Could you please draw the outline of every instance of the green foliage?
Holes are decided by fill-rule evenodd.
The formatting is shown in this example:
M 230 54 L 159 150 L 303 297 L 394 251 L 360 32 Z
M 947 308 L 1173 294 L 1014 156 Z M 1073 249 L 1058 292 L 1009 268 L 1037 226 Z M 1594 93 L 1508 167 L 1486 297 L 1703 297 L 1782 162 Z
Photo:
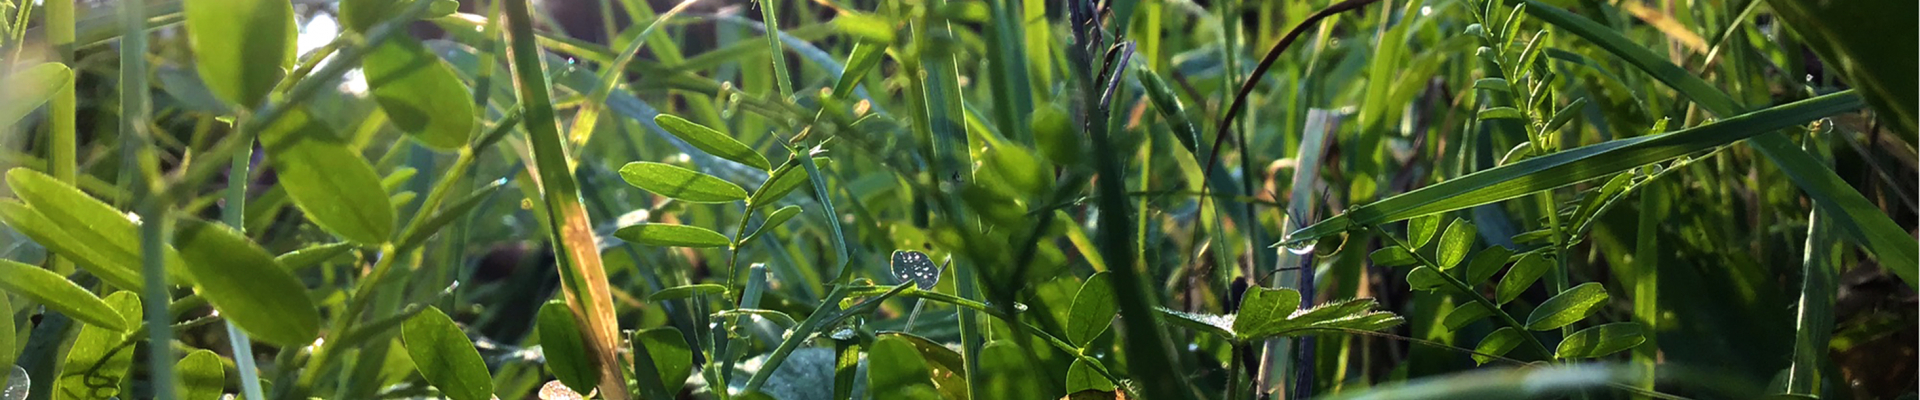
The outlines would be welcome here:
M 248 0 L 16 2 L 1 7 L 0 61 L 0 168 L 8 169 L 0 225 L 0 368 L 34 382 L 32 398 L 530 398 L 541 388 L 608 399 L 883 399 L 1622 398 L 1901 397 L 1913 383 L 1847 379 L 1899 368 L 1859 354 L 1898 354 L 1882 339 L 1910 336 L 1916 313 L 1888 305 L 1915 282 L 1913 122 L 1913 35 L 1895 35 L 1911 4 L 1734 1 L 1661 8 L 1627 2 L 1119 1 L 754 2 L 750 13 L 714 13 L 710 3 L 595 2 L 590 19 L 532 1 L 356 0 L 315 4 Z
M 537 315 L 537 327 L 539 331 L 541 349 L 546 361 L 547 370 L 569 388 L 576 392 L 592 392 L 598 385 L 598 374 L 592 367 L 584 340 L 579 330 L 578 325 L 564 302 L 551 301 L 542 305 Z
M 180 221 L 174 242 L 194 279 L 196 292 L 226 319 L 259 340 L 284 346 L 293 346 L 312 342 L 319 334 L 320 317 L 317 308 L 307 296 L 301 295 L 306 289 L 297 279 L 276 263 L 273 256 L 231 228 L 214 223 L 189 219 Z
M 428 308 L 406 321 L 402 330 L 402 340 L 413 363 L 425 379 L 447 397 L 456 400 L 484 400 L 492 397 L 493 387 L 487 367 L 472 343 L 447 315 L 436 308 Z

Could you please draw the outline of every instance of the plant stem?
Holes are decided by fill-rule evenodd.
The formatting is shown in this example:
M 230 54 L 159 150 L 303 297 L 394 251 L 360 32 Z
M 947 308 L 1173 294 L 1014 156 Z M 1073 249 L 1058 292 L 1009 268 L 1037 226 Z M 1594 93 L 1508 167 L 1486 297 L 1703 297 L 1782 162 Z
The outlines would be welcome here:
M 126 32 L 139 32 L 123 36 L 120 49 L 120 99 L 121 115 L 119 127 L 123 145 L 123 169 L 141 176 L 133 185 L 133 197 L 140 219 L 140 248 L 144 280 L 141 296 L 149 331 L 148 377 L 153 399 L 172 400 L 176 394 L 174 389 L 172 316 L 169 312 L 170 293 L 165 262 L 168 222 L 165 197 L 157 195 L 164 192 L 164 182 L 159 175 L 159 164 L 148 127 L 147 42 L 144 27 L 145 5 L 143 1 L 123 1 L 121 5 L 121 23 Z
M 48 171 L 56 180 L 72 185 L 76 183 L 77 171 L 76 95 L 75 86 L 79 72 L 73 58 L 75 33 L 73 0 L 46 0 L 42 3 L 46 9 L 45 23 L 47 39 L 53 47 L 59 60 L 66 63 L 76 77 L 60 87 L 48 104 L 50 132 L 47 155 Z M 66 274 L 72 271 L 72 261 L 49 254 L 50 269 L 57 273 Z
M 1653 390 L 1658 354 L 1659 309 L 1658 290 L 1660 246 L 1659 237 L 1659 226 L 1662 216 L 1658 209 L 1665 201 L 1663 188 L 1650 182 L 1641 193 L 1639 207 L 1640 211 L 1634 257 L 1633 312 L 1635 319 L 1645 326 L 1645 342 L 1633 349 L 1631 362 L 1640 368 L 1640 389 Z
M 252 145 L 249 141 L 246 146 L 233 157 L 229 171 L 225 199 L 226 203 L 222 209 L 222 221 L 231 227 L 244 233 L 244 210 L 246 202 L 252 155 Z M 242 389 L 242 393 L 249 399 L 265 399 L 260 383 L 250 337 L 230 321 L 224 321 L 225 329 L 228 335 L 232 356 Z

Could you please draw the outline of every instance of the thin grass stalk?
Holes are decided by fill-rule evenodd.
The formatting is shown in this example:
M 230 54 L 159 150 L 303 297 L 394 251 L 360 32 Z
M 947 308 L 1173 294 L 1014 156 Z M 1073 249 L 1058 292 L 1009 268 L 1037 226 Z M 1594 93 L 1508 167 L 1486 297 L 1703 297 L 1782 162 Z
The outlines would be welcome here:
M 941 186 L 940 182 L 949 182 L 955 185 L 969 185 L 975 183 L 972 176 L 968 133 L 964 124 L 965 104 L 960 92 L 957 60 L 948 51 L 923 51 L 919 61 L 926 74 L 923 96 L 914 100 L 924 102 L 926 131 L 931 135 L 934 164 L 932 170 L 935 190 Z M 963 372 L 968 376 L 980 376 L 979 356 L 985 342 L 977 314 L 971 310 L 961 309 L 958 318 L 963 360 Z M 955 286 L 959 296 L 968 299 L 980 299 L 980 265 L 965 259 L 954 262 Z M 914 42 L 922 49 L 934 48 L 935 35 L 954 35 L 949 22 L 943 18 L 929 16 L 911 23 Z M 972 217 L 959 207 L 948 206 L 947 218 L 957 225 L 974 223 Z M 969 393 L 975 395 L 986 393 L 985 380 L 968 380 Z M 996 281 L 994 291 L 998 294 L 1007 283 Z M 972 244 L 971 235 L 967 235 L 966 242 Z M 1024 337 L 1014 328 L 1019 340 Z M 1012 307 L 1009 300 L 1003 306 Z
M 779 38 L 780 34 L 778 15 L 778 10 L 780 3 L 776 0 L 759 0 L 762 13 L 762 20 L 765 25 L 765 35 L 767 39 L 772 63 L 775 75 L 774 80 L 778 88 L 783 101 L 792 97 L 793 91 L 790 74 L 786 64 L 785 53 Z
M 1820 397 L 1823 392 L 1821 367 L 1827 360 L 1829 344 L 1835 321 L 1833 310 L 1838 277 L 1835 268 L 1830 264 L 1832 241 L 1830 223 L 1826 221 L 1827 210 L 1816 206 L 1809 211 L 1807 236 L 1805 244 L 1800 298 L 1797 300 L 1796 331 L 1791 364 L 1786 376 L 1786 394 Z M 1810 135 L 1804 145 L 1810 154 L 1822 156 L 1820 142 L 1828 139 L 1828 135 Z M 1824 158 L 1822 162 L 1832 162 Z
M 1664 217 L 1659 210 L 1667 200 L 1662 185 L 1649 183 L 1641 193 L 1639 207 L 1640 211 L 1634 256 L 1633 305 L 1634 319 L 1645 326 L 1645 342 L 1632 350 L 1631 362 L 1640 369 L 1640 389 L 1652 391 L 1657 368 L 1659 320 L 1659 259 L 1660 255 L 1659 226 Z
M 615 87 L 623 80 L 626 68 L 649 41 L 647 39 L 661 24 L 693 5 L 698 0 L 684 0 L 660 15 L 647 25 L 613 61 L 603 69 L 596 84 L 575 114 L 567 137 L 573 146 L 584 145 L 595 130 L 601 112 L 605 107 L 605 101 Z M 615 36 L 609 33 L 610 38 Z
M 123 170 L 140 174 L 141 179 L 133 183 L 133 198 L 141 220 L 140 231 L 143 283 L 141 295 L 148 332 L 148 379 L 154 399 L 169 400 L 175 397 L 173 341 L 172 316 L 168 309 L 170 292 L 165 265 L 165 246 L 169 224 L 165 210 L 164 181 L 160 179 L 158 158 L 148 128 L 147 39 L 144 33 L 145 4 L 141 1 L 123 1 L 120 21 L 125 31 L 142 33 L 122 36 L 120 51 L 120 100 L 121 114 L 119 129 L 123 145 Z
M 1162 399 L 1183 399 L 1191 397 L 1191 387 L 1185 381 L 1169 340 L 1158 321 L 1158 296 L 1145 282 L 1145 272 L 1135 257 L 1133 223 L 1126 196 L 1125 167 L 1119 147 L 1109 133 L 1110 104 L 1107 96 L 1114 85 L 1106 77 L 1108 69 L 1117 78 L 1125 69 L 1097 63 L 1103 50 L 1098 13 L 1090 2 L 1075 2 L 1069 5 L 1075 42 L 1070 50 L 1073 74 L 1078 79 L 1081 125 L 1092 141 L 1096 174 L 1095 193 L 1099 227 L 1095 242 L 1114 277 L 1111 282 L 1118 297 L 1118 307 L 1123 321 L 1124 349 L 1129 357 L 1130 375 L 1137 379 L 1147 398 Z
M 536 177 L 542 189 L 547 216 L 549 237 L 557 248 L 555 257 L 567 303 L 582 326 L 581 331 L 590 347 L 592 360 L 601 374 L 599 392 L 609 400 L 623 400 L 629 397 L 618 355 L 620 341 L 608 284 L 593 229 L 581 201 L 581 195 L 573 176 L 564 140 L 559 130 L 541 58 L 542 54 L 533 31 L 533 22 L 527 0 L 507 0 L 503 7 L 509 41 L 508 54 L 512 61 L 512 70 L 524 110 L 524 121 L 535 160 Z
M 222 209 L 222 222 L 244 233 L 244 211 L 251 167 L 252 149 L 250 142 L 234 156 L 231 162 L 225 196 L 226 203 Z M 243 394 L 249 399 L 264 399 L 264 393 L 259 381 L 258 372 L 252 349 L 252 342 L 249 336 L 230 321 L 223 321 L 225 330 L 229 337 L 229 344 Z
M 75 90 L 77 79 L 72 79 L 60 87 L 48 104 L 48 120 L 51 136 L 48 143 L 47 170 L 56 180 L 71 185 L 77 183 L 77 149 L 76 116 L 77 102 Z M 72 0 L 45 0 L 42 6 L 46 8 L 45 33 L 59 60 L 63 62 L 78 76 L 79 67 L 74 58 L 75 25 L 74 16 L 74 5 Z M 49 253 L 50 266 L 53 271 L 63 274 L 70 273 L 73 269 L 71 261 Z

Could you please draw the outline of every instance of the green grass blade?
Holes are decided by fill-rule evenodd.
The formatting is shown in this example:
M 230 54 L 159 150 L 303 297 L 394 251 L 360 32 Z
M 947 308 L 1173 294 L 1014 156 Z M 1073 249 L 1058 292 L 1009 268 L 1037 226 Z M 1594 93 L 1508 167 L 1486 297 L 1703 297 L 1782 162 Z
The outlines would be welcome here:
M 1860 106 L 1860 99 L 1850 92 L 1841 92 L 1726 119 L 1698 127 L 1670 133 L 1610 141 L 1536 157 L 1467 175 L 1359 207 L 1289 234 L 1286 243 L 1301 243 L 1357 227 L 1382 224 L 1424 215 L 1461 209 L 1505 200 L 1601 177 L 1743 140 L 1762 133 L 1787 128 Z
M 600 252 L 566 153 L 565 142 L 559 130 L 540 48 L 536 41 L 528 0 L 507 0 L 504 6 L 509 42 L 508 53 L 524 113 L 523 124 L 533 151 L 535 164 L 543 194 L 549 239 L 554 243 L 557 270 L 561 276 L 564 296 L 583 328 L 596 366 L 601 373 L 600 394 L 610 400 L 626 400 L 629 394 L 624 381 L 624 369 L 618 365 L 619 334 L 609 287 Z

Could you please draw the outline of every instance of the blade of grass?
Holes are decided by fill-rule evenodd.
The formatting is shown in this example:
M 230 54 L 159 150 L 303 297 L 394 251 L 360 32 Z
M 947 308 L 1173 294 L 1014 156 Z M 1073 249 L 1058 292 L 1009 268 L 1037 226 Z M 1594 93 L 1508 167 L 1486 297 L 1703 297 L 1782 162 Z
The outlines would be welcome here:
M 1786 375 L 1785 392 L 1790 395 L 1817 397 L 1823 392 L 1821 366 L 1828 361 L 1829 340 L 1834 329 L 1834 316 L 1835 290 L 1838 278 L 1830 253 L 1834 245 L 1830 236 L 1830 225 L 1826 220 L 1827 210 L 1815 206 L 1809 213 L 1807 235 L 1804 248 L 1801 290 L 1796 306 L 1795 337 L 1790 367 Z M 1818 150 L 1821 141 L 1830 140 L 1824 135 L 1809 138 L 1806 145 L 1815 154 L 1823 154 Z
M 641 49 L 649 42 L 650 34 L 665 22 L 694 4 L 698 0 L 684 0 L 660 15 L 639 32 L 637 37 L 618 55 L 612 63 L 602 69 L 599 79 L 575 115 L 568 136 L 574 146 L 584 145 L 593 132 L 608 96 L 625 75 L 624 71 Z
M 1849 91 L 1822 96 L 1718 121 L 1714 123 L 1671 133 L 1610 141 L 1532 158 L 1477 172 L 1355 208 L 1336 216 L 1293 232 L 1282 242 L 1290 245 L 1338 233 L 1353 228 L 1382 224 L 1424 215 L 1487 204 L 1605 176 L 1684 155 L 1729 144 L 1767 132 L 1790 127 L 1861 106 L 1860 98 Z
M 1639 204 L 1639 221 L 1634 257 L 1632 289 L 1634 320 L 1644 325 L 1649 334 L 1641 345 L 1632 350 L 1632 363 L 1642 369 L 1639 377 L 1645 380 L 1639 387 L 1645 390 L 1654 390 L 1652 379 L 1656 373 L 1659 349 L 1657 340 L 1659 329 L 1659 295 L 1658 291 L 1660 247 L 1659 226 L 1663 218 L 1660 208 L 1665 206 L 1666 199 L 1663 186 L 1655 183 L 1647 185 L 1641 194 Z
M 600 393 L 608 399 L 625 400 L 628 394 L 618 356 L 619 338 L 607 280 L 590 222 L 582 204 L 555 115 L 539 47 L 534 34 L 528 0 L 507 0 L 504 6 L 509 44 L 508 53 L 524 113 L 523 123 L 533 148 L 536 176 L 542 189 L 547 216 L 549 239 L 559 248 L 555 255 L 567 302 L 583 326 L 596 366 L 602 374 Z

